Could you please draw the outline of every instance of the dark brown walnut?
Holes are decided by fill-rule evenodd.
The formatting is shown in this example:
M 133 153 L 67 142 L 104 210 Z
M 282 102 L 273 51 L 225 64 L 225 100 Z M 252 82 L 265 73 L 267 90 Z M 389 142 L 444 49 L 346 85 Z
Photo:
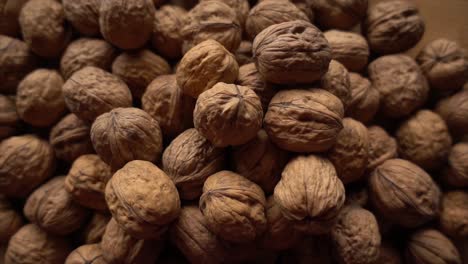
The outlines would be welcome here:
M 98 243 L 101 241 L 106 227 L 111 218 L 107 213 L 95 212 L 89 222 L 84 227 L 81 231 L 79 235 L 79 241 L 83 244 L 91 244 Z
M 383 163 L 387 160 L 395 158 L 398 156 L 397 149 L 397 144 L 396 139 L 392 137 L 382 128 L 378 126 L 370 126 L 368 130 L 369 141 L 368 162 L 367 168 L 369 172 L 373 171 L 377 167 Z
M 296 6 L 297 7 L 308 17 L 309 21 L 313 22 L 315 19 L 315 13 L 313 9 L 312 2 L 308 0 L 291 0 Z
M 297 263 L 298 264 L 330 264 L 334 263 L 332 257 L 333 252 L 332 251 L 331 242 L 328 236 L 322 235 L 324 236 L 308 236 L 303 239 L 300 242 L 290 249 L 282 252 L 282 254 L 279 259 L 278 263 L 281 264 Z
M 19 212 L 15 211 L 10 202 L 5 198 L 7 197 L 0 196 L 0 243 L 4 244 L 8 242 L 9 240 L 24 224 L 23 218 Z
M 468 142 L 464 143 L 462 142 L 453 146 L 448 156 L 448 166 L 443 176 L 443 181 L 449 185 L 455 187 L 459 187 L 461 188 L 468 187 Z
M 19 117 L 16 110 L 15 99 L 14 97 L 9 97 L 4 95 L 0 95 L 0 140 L 2 140 L 13 135 L 17 132 L 19 125 L 20 118 Z
M 45 141 L 33 135 L 24 135 L 20 136 L 16 136 L 3 140 L 0 144 L 0 192 L 6 196 L 17 197 L 25 197 L 35 188 L 52 175 L 55 165 L 55 161 L 54 152 L 51 146 Z
M 405 251 L 405 258 L 407 263 L 424 264 L 462 264 L 462 261 L 459 252 L 452 242 L 440 232 L 434 229 L 422 229 L 412 234 L 408 239 Z
M 107 226 L 100 245 L 104 259 L 109 263 L 136 264 L 154 264 L 157 259 L 158 258 L 163 246 L 161 241 L 151 240 L 141 240 L 130 236 L 112 217 Z
M 248 0 L 215 0 L 225 3 L 235 11 L 239 22 L 240 27 L 244 30 L 245 24 L 246 21 L 249 14 L 250 9 L 250 5 Z M 210 1 L 212 0 L 202 0 L 199 2 L 205 2 Z
M 182 50 L 183 38 L 181 30 L 184 22 L 184 18 L 187 14 L 187 10 L 175 5 L 164 5 L 154 13 L 153 31 L 151 40 L 152 46 L 159 54 L 169 59 L 179 59 L 182 55 Z
M 330 46 L 320 30 L 310 23 L 306 21 L 297 20 L 273 25 L 267 28 L 257 35 L 253 43 L 253 55 L 257 68 L 267 81 L 280 84 L 307 83 L 313 82 L 318 80 L 327 72 L 332 53 Z
M 340 263 L 351 263 L 356 264 L 360 263 L 365 264 L 372 264 L 378 259 L 381 242 L 381 237 L 377 221 L 374 215 L 369 211 L 356 206 L 349 206 L 344 208 L 339 215 L 336 223 L 331 230 L 331 239 L 334 246 L 334 250 L 337 254 L 336 257 Z
M 38 63 L 36 56 L 31 51 L 26 43 L 18 39 L 0 35 L 0 84 L 1 82 L 0 91 L 2 94 L 11 93 L 15 93 L 18 85 L 22 79 L 36 67 Z
M 150 38 L 152 33 L 155 10 L 154 3 L 150 0 L 134 0 L 129 2 L 117 0 L 107 0 L 101 2 L 99 13 L 99 23 L 101 34 L 107 41 L 121 49 L 137 49 L 143 47 Z
M 204 184 L 202 197 L 200 197 L 199 206 L 205 218 L 208 228 L 219 237 L 225 240 L 233 242 L 242 243 L 251 242 L 260 237 L 266 229 L 267 220 L 265 214 L 266 199 L 262 190 L 259 186 L 242 176 L 230 171 L 222 171 L 208 177 Z
M 375 60 L 369 65 L 368 70 L 373 87 L 379 91 L 380 95 L 380 106 L 382 113 L 389 117 L 398 118 L 408 115 L 422 106 L 425 102 L 428 96 L 429 88 L 427 81 L 417 63 L 409 56 L 401 54 L 391 55 L 383 56 Z
M 260 32 L 272 25 L 290 21 L 301 20 L 309 22 L 309 19 L 306 14 L 299 9 L 294 3 L 287 1 L 261 1 L 251 9 L 249 13 L 246 21 L 245 28 L 246 32 L 250 39 L 254 39 Z
M 25 264 L 63 264 L 66 258 L 72 249 L 71 244 L 65 238 L 52 235 L 41 229 L 37 226 L 33 224 L 24 225 L 10 240 L 5 255 L 4 264 L 16 264 L 20 263 Z
M 408 1 L 394 0 L 396 1 L 383 1 L 373 6 L 368 10 L 366 19 L 363 23 L 362 32 L 367 38 L 371 50 L 380 54 L 389 54 L 402 52 L 411 48 L 419 42 L 425 31 L 425 24 L 421 16 L 415 3 Z
M 117 108 L 107 113 L 103 114 L 96 119 L 91 128 L 91 138 L 94 148 L 101 159 L 109 165 L 113 171 L 120 169 L 128 162 L 134 160 L 140 160 L 155 161 L 159 160 L 163 149 L 162 142 L 162 134 L 157 121 L 152 118 L 149 114 L 142 110 L 137 108 Z
M 60 74 L 56 70 L 38 69 L 27 75 L 18 85 L 16 97 L 16 109 L 20 118 L 31 125 L 41 127 L 47 127 L 57 122 L 65 112 L 66 108 L 62 93 L 62 88 L 64 81 Z
M 270 138 L 276 145 L 285 150 L 296 152 L 322 152 L 327 150 L 335 144 L 337 135 L 342 128 L 342 120 L 344 112 L 342 102 L 336 97 L 327 91 L 320 89 L 313 89 L 311 90 L 286 90 L 278 92 L 271 101 L 264 120 L 264 127 Z
M 69 110 L 80 118 L 88 122 L 92 122 L 100 115 L 118 107 L 130 107 L 132 104 L 132 98 L 130 90 L 124 82 L 117 77 L 99 68 L 91 66 L 87 66 L 73 74 L 65 83 L 63 87 L 63 93 L 66 104 Z
M 254 182 L 262 188 L 264 192 L 268 194 L 273 192 L 274 188 L 281 177 L 281 173 L 289 158 L 289 154 L 285 151 L 277 147 L 269 138 L 267 134 L 264 130 L 260 130 L 257 134 L 255 138 L 243 145 L 234 148 L 231 157 L 231 161 L 234 171 Z
M 185 19 L 181 32 L 184 40 L 183 45 L 183 53 L 185 53 L 193 47 L 209 39 L 215 40 L 231 52 L 235 52 L 241 43 L 242 35 L 242 29 L 236 11 L 223 1 L 212 0 L 210 1 L 202 1 L 189 11 Z
M 54 150 L 54 152 L 57 158 L 68 162 L 72 162 L 81 155 L 93 153 L 94 151 L 91 141 L 89 131 L 90 133 L 90 126 L 80 119 L 74 114 L 68 114 L 59 121 L 52 129 L 50 133 L 49 141 Z
M 83 0 L 79 1 L 71 0 L 62 0 L 63 7 L 66 19 L 71 23 L 73 27 L 83 35 L 88 36 L 94 36 L 99 35 L 100 31 L 99 24 L 99 10 L 102 0 Z
M 245 41 L 242 41 L 238 49 L 237 49 L 235 54 L 236 60 L 238 63 L 238 65 L 242 65 L 249 64 L 253 62 L 252 49 L 252 42 L 244 40 Z
M 219 43 L 213 40 L 206 40 L 189 50 L 180 61 L 176 73 L 177 83 L 184 94 L 188 95 L 194 98 L 198 98 L 201 93 L 209 89 L 219 82 L 232 83 L 235 81 L 238 75 L 239 67 L 234 56 Z
M 87 66 L 93 66 L 104 70 L 109 71 L 112 63 L 116 55 L 116 51 L 114 47 L 104 40 L 92 38 L 81 38 L 72 42 L 71 42 L 65 50 L 60 62 L 60 70 L 64 78 L 67 79 L 71 77 L 73 73 Z
M 213 145 L 194 128 L 185 131 L 173 140 L 165 150 L 162 157 L 162 163 L 163 169 L 175 184 L 182 199 L 190 200 L 198 198 L 201 194 L 205 180 L 211 175 L 223 169 L 225 165 L 226 155 L 226 151 Z
M 440 100 L 435 109 L 435 110 L 445 121 L 452 135 L 455 139 L 464 137 L 464 136 L 468 135 L 468 90 L 463 90 L 451 96 L 444 99 Z
M 148 161 L 135 160 L 128 163 L 121 169 L 116 172 L 106 186 L 105 194 L 109 209 L 114 218 L 127 233 L 136 238 L 145 239 L 160 238 L 162 233 L 166 230 L 169 224 L 178 217 L 180 210 L 180 202 L 179 195 L 175 186 L 167 174 Z
M 331 60 L 328 70 L 322 78 L 321 81 L 321 89 L 325 90 L 331 93 L 340 99 L 343 104 L 344 108 L 346 109 L 348 105 L 351 98 L 350 79 L 348 70 L 339 62 L 335 60 Z
M 338 178 L 333 164 L 328 160 L 319 156 L 310 155 L 308 156 L 299 156 L 291 160 L 286 166 L 282 173 L 281 179 L 275 188 L 274 193 L 274 198 L 285 218 L 293 222 L 293 226 L 300 231 L 312 235 L 327 233 L 332 227 L 345 201 L 345 190 L 343 184 Z
M 18 19 L 22 6 L 29 0 L 0 0 L 0 35 L 6 35 L 15 37 L 20 34 L 20 28 Z
M 452 140 L 447 127 L 443 119 L 437 114 L 428 110 L 420 110 L 407 120 L 401 124 L 396 132 L 396 136 L 398 147 L 399 156 L 412 162 L 426 170 L 430 170 L 439 168 L 445 163 L 451 148 Z
M 103 255 L 102 250 L 99 244 L 90 244 L 88 245 L 84 245 L 77 248 L 69 254 L 67 258 L 64 263 L 65 264 L 108 264 L 108 262 L 104 259 Z
M 368 0 L 339 0 L 335 1 L 321 0 L 315 0 L 311 2 L 314 9 L 315 19 L 319 25 L 325 28 L 334 28 L 338 29 L 347 30 L 352 28 L 359 23 L 365 18 L 368 7 Z
M 260 100 L 253 90 L 245 86 L 241 86 L 234 84 L 228 84 L 220 82 L 200 95 L 197 100 L 194 112 L 194 125 L 196 129 L 214 145 L 218 147 L 235 146 L 244 144 L 254 138 L 262 126 L 263 112 Z
M 378 110 L 380 103 L 380 95 L 377 89 L 373 89 L 372 85 L 368 79 L 356 73 L 349 73 L 350 83 L 350 99 L 348 103 L 348 107 L 346 109 L 346 115 L 359 121 L 364 123 L 368 123 L 372 121 Z
M 107 206 L 104 195 L 105 188 L 108 181 L 112 176 L 110 167 L 105 162 L 100 159 L 98 155 L 91 154 L 78 157 L 73 163 L 69 171 L 65 181 L 65 188 L 71 195 L 73 200 L 77 203 L 87 208 L 99 210 L 106 210 Z
M 416 165 L 408 161 L 401 159 L 391 159 L 386 161 L 375 169 L 370 176 L 369 184 L 370 200 L 377 212 L 391 222 L 398 224 L 404 227 L 415 227 L 425 223 L 433 219 L 438 216 L 441 194 L 438 186 L 426 172 Z
M 359 34 L 353 32 L 349 32 L 337 30 L 330 30 L 323 33 L 331 47 L 332 51 L 332 58 L 343 64 L 349 71 L 358 72 L 362 71 L 367 65 L 370 51 L 368 44 L 365 38 Z
M 21 10 L 19 18 L 19 22 L 21 26 L 22 35 L 25 41 L 34 53 L 42 57 L 51 58 L 55 58 L 59 57 L 68 43 L 71 37 L 71 32 L 66 22 L 63 6 L 59 1 L 53 0 L 30 0 L 25 4 Z
M 147 49 L 129 52 L 124 52 L 115 59 L 112 65 L 112 73 L 122 79 L 129 87 L 134 98 L 141 98 L 147 87 L 156 77 L 171 73 L 171 69 L 166 60 Z
M 343 129 L 338 134 L 336 138 L 336 142 L 328 153 L 328 157 L 335 167 L 338 176 L 344 184 L 360 180 L 364 175 L 368 162 L 369 137 L 367 128 L 360 122 L 350 118 L 343 118 Z
M 403 262 L 400 252 L 394 247 L 388 243 L 384 241 L 383 240 L 379 251 L 379 256 L 376 262 L 374 263 L 385 264 L 402 264 Z
M 244 65 L 239 68 L 239 74 L 236 83 L 242 86 L 246 86 L 252 89 L 257 95 L 260 99 L 262 104 L 262 108 L 265 113 L 271 100 L 276 93 L 277 92 L 272 84 L 266 82 L 262 75 L 260 74 L 255 65 L 255 63 L 250 63 Z
M 444 194 L 442 198 L 441 206 L 440 219 L 439 218 L 441 230 L 446 234 L 452 237 L 459 238 L 464 238 L 468 236 L 468 192 L 459 190 L 461 191 L 451 191 Z

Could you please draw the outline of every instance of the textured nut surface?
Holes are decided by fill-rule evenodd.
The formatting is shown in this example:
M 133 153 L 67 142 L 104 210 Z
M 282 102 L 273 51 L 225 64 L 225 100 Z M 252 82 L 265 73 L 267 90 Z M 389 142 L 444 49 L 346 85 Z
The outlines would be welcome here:
M 441 233 L 434 229 L 425 229 L 417 231 L 411 235 L 406 245 L 405 256 L 407 263 L 439 263 L 444 264 L 446 263 L 461 264 L 462 262 L 459 252 L 451 241 Z
M 253 52 L 254 60 L 259 71 L 268 81 L 279 84 L 308 83 L 319 80 L 327 71 L 329 63 L 331 59 L 331 49 L 327 41 L 320 30 L 310 23 L 305 21 L 297 20 L 273 25 L 262 31 L 255 39 L 253 43 Z
M 368 44 L 365 38 L 357 33 L 335 30 L 330 30 L 323 33 L 331 47 L 332 51 L 332 58 L 343 64 L 346 68 L 350 71 L 358 72 L 362 70 L 367 66 L 369 54 L 370 53 Z
M 335 143 L 337 135 L 342 128 L 342 120 L 344 112 L 342 103 L 339 99 L 330 93 L 321 89 L 305 90 L 293 90 L 280 91 L 276 94 L 271 101 L 264 120 L 264 127 L 273 142 L 281 148 L 289 151 L 300 152 L 320 152 L 325 151 L 331 147 Z
M 236 83 L 242 86 L 246 86 L 252 89 L 257 95 L 260 99 L 262 104 L 263 111 L 266 112 L 268 108 L 269 103 L 277 91 L 275 90 L 273 85 L 265 81 L 263 77 L 256 68 L 255 63 L 251 63 L 243 65 L 239 68 L 239 74 Z
M 66 104 L 69 110 L 80 118 L 88 122 L 92 122 L 100 115 L 118 107 L 128 107 L 132 105 L 132 100 L 131 93 L 126 84 L 121 80 L 115 76 L 101 69 L 92 66 L 88 66 L 74 73 L 65 83 L 63 87 L 63 93 Z
M 20 34 L 20 28 L 18 19 L 22 6 L 29 0 L 0 0 L 0 35 L 16 36 Z
M 346 109 L 348 105 L 351 98 L 350 89 L 350 79 L 348 70 L 339 62 L 335 60 L 331 60 L 328 70 L 322 78 L 321 81 L 321 89 L 325 90 L 329 92 L 339 98 L 343 104 L 344 108 Z
M 248 64 L 253 62 L 252 49 L 252 42 L 243 40 L 245 41 L 242 41 L 239 47 L 236 51 L 235 55 L 236 57 L 236 61 L 237 61 L 239 65 L 243 65 Z
M 221 147 L 241 145 L 251 140 L 261 128 L 262 124 L 263 114 L 262 108 L 260 100 L 253 90 L 247 87 L 233 84 L 218 83 L 209 90 L 202 93 L 197 100 L 194 112 L 194 124 L 196 129 L 211 142 L 217 147 Z
M 14 136 L 4 140 L 0 144 L 0 191 L 5 195 L 15 197 L 24 197 L 45 180 L 50 177 L 54 169 L 55 159 L 53 150 L 47 142 L 33 135 Z
M 185 131 L 173 140 L 165 150 L 162 157 L 162 163 L 163 169 L 172 180 L 178 189 L 182 199 L 196 199 L 201 195 L 204 182 L 211 175 L 223 169 L 225 164 L 226 154 L 224 150 L 216 147 L 212 144 L 195 129 L 192 128 Z
M 346 109 L 346 115 L 359 121 L 365 123 L 369 123 L 373 119 L 377 112 L 380 104 L 380 95 L 377 89 L 373 88 L 369 80 L 356 73 L 349 73 L 350 83 L 350 99 L 348 103 L 348 107 Z
M 206 220 L 207 225 L 210 230 L 222 239 L 230 241 L 243 243 L 254 240 L 260 236 L 266 229 L 266 222 L 265 211 L 266 200 L 263 191 L 259 186 L 242 176 L 229 171 L 222 171 L 208 177 L 204 184 L 203 193 L 198 204 Z
M 219 82 L 232 83 L 235 81 L 238 75 L 239 67 L 233 54 L 228 51 L 219 43 L 213 40 L 206 40 L 189 50 L 180 61 L 176 73 L 177 83 L 184 94 L 186 94 L 194 98 L 196 98 L 203 92 L 209 89 Z
M 0 195 L 0 243 L 7 243 L 12 236 L 25 224 L 20 213 L 16 212 L 9 201 L 4 197 Z
M 226 4 L 230 7 L 235 11 L 240 25 L 243 30 L 244 26 L 250 11 L 250 5 L 248 0 L 216 0 Z M 212 0 L 202 0 L 199 2 L 205 2 L 210 1 Z
M 328 232 L 331 228 L 345 200 L 345 190 L 343 184 L 337 176 L 333 165 L 328 159 L 313 155 L 307 156 L 299 156 L 293 159 L 288 163 L 283 171 L 281 179 L 275 188 L 274 193 L 274 198 L 281 210 L 285 218 L 293 222 L 296 229 L 309 234 L 319 234 Z
M 322 27 L 329 28 L 334 28 L 346 30 L 351 28 L 359 23 L 365 16 L 367 11 L 368 5 L 368 0 L 338 0 L 334 1 L 322 0 L 316 0 L 311 3 L 314 9 L 316 20 Z
M 174 59 L 181 57 L 182 53 L 183 36 L 181 30 L 184 22 L 183 18 L 187 15 L 187 11 L 179 6 L 173 5 L 164 5 L 154 13 L 153 31 L 151 40 L 152 46 L 158 53 L 167 58 Z
M 103 255 L 102 250 L 99 244 L 90 244 L 88 245 L 84 245 L 77 248 L 69 254 L 67 258 L 64 263 L 65 264 L 107 264 L 108 262 L 104 259 Z
M 387 116 L 395 118 L 406 116 L 423 105 L 428 97 L 429 87 L 427 81 L 417 63 L 410 57 L 406 55 L 391 55 L 383 56 L 373 61 L 368 68 L 369 76 L 374 88 L 378 90 L 380 94 L 380 103 L 381 111 Z
M 76 29 L 82 34 L 86 36 L 94 36 L 100 34 L 99 21 L 99 10 L 102 0 L 82 0 L 78 1 L 74 0 L 62 0 L 64 12 L 66 18 L 72 25 Z
M 90 244 L 99 243 L 101 240 L 104 233 L 106 227 L 111 218 L 111 216 L 106 213 L 95 212 L 92 217 L 91 219 L 83 229 L 80 234 L 79 237 L 81 243 L 84 244 Z
M 444 194 L 442 198 L 441 206 L 440 219 L 440 225 L 443 232 L 448 235 L 452 237 L 461 238 L 468 236 L 468 193 L 465 191 L 451 191 Z
M 368 128 L 369 143 L 368 160 L 368 166 L 367 164 L 368 171 L 372 171 L 378 166 L 385 162 L 386 160 L 396 158 L 398 154 L 397 151 L 397 144 L 396 140 L 392 137 L 382 128 L 378 126 L 372 126 Z
M 448 167 L 443 177 L 445 182 L 451 186 L 458 187 L 468 187 L 468 143 L 459 143 L 454 145 L 451 150 L 448 157 Z
M 11 98 L 4 95 L 0 95 L 0 140 L 4 139 L 15 134 L 19 125 L 19 121 L 20 119 L 16 111 L 15 98 Z
M 468 134 L 468 91 L 466 89 L 446 98 L 439 101 L 435 110 L 445 121 L 451 133 L 454 138 L 461 137 Z
M 377 211 L 389 221 L 405 227 L 415 227 L 427 222 L 438 215 L 441 195 L 438 187 L 428 174 L 416 165 L 408 161 L 400 159 L 391 159 L 386 161 L 375 169 L 371 175 L 369 180 L 370 194 L 371 201 Z

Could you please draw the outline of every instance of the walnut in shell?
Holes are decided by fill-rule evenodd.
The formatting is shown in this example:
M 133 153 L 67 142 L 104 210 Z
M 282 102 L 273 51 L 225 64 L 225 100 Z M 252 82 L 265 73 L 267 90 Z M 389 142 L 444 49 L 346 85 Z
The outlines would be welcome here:
M 405 258 L 407 263 L 424 263 L 433 264 L 437 263 L 446 264 L 462 264 L 462 261 L 459 252 L 452 242 L 440 232 L 434 229 L 423 229 L 418 231 L 417 231 L 410 236 L 407 243 L 405 251 Z
M 450 191 L 444 194 L 442 198 L 441 206 L 440 219 L 439 218 L 441 230 L 446 234 L 452 237 L 459 238 L 464 238 L 468 236 L 468 193 L 465 191 L 459 190 L 461 191 Z
M 456 139 L 461 138 L 468 134 L 468 90 L 465 89 L 451 96 L 444 99 L 440 100 L 435 109 L 435 110 L 445 121 L 450 131 L 452 136 Z
M 249 14 L 250 9 L 250 5 L 248 0 L 216 0 L 226 4 L 233 9 L 236 13 L 239 23 L 240 26 L 243 30 L 246 21 Z M 212 0 L 202 0 L 199 2 L 203 2 L 210 1 Z
M 350 99 L 347 106 L 345 115 L 364 123 L 368 123 L 372 121 L 378 110 L 380 103 L 380 95 L 377 89 L 374 89 L 368 79 L 356 73 L 349 73 L 350 81 Z
M 246 86 L 252 89 L 257 95 L 261 99 L 262 106 L 264 113 L 267 111 L 269 103 L 277 91 L 275 90 L 275 86 L 265 81 L 263 77 L 256 68 L 255 63 L 250 63 L 244 65 L 239 68 L 239 74 L 236 83 L 242 86 Z
M 365 38 L 359 34 L 353 32 L 349 32 L 337 30 L 330 30 L 323 33 L 331 47 L 332 51 L 332 58 L 343 64 L 349 71 L 358 72 L 362 71 L 367 65 L 368 61 L 369 53 L 370 53 L 368 44 Z
M 366 14 L 368 7 L 368 0 L 339 0 L 335 1 L 321 0 L 315 0 L 310 2 L 313 7 L 315 15 L 315 19 L 322 27 L 327 28 L 334 28 L 346 30 L 350 29 L 361 22 L 364 18 Z
M 23 6 L 28 0 L 0 0 L 0 35 L 17 36 L 20 34 L 20 27 L 18 19 L 20 11 Z
M 7 243 L 10 239 L 24 224 L 23 218 L 19 212 L 15 211 L 10 202 L 4 197 L 0 195 L 0 243 Z
M 468 143 L 461 142 L 453 146 L 448 156 L 448 167 L 445 172 L 443 176 L 444 182 L 451 186 L 456 187 L 465 188 L 463 187 L 468 187 Z
M 99 10 L 102 0 L 82 0 L 78 1 L 74 0 L 62 0 L 63 7 L 66 19 L 71 23 L 73 27 L 83 35 L 88 36 L 94 36 L 99 35 L 100 31 L 99 24 Z
M 77 248 L 69 254 L 67 258 L 64 263 L 65 264 L 89 264 L 87 263 L 96 264 L 107 264 L 108 262 L 104 259 L 103 255 L 102 250 L 99 244 L 87 244 L 89 245 L 84 245 Z
M 235 54 L 236 60 L 237 61 L 239 65 L 243 65 L 248 64 L 253 62 L 252 49 L 252 42 L 248 41 L 242 41 L 238 49 L 237 49 Z
M 159 54 L 169 59 L 177 59 L 181 57 L 182 53 L 183 36 L 181 30 L 184 22 L 184 18 L 187 14 L 187 10 L 175 5 L 164 5 L 154 13 L 153 31 L 151 40 L 152 46 Z
M 111 218 L 110 214 L 105 213 L 95 212 L 89 222 L 84 227 L 81 231 L 79 235 L 79 241 L 83 244 L 91 244 L 98 243 L 101 241 L 106 227 Z
M 367 170 L 370 171 L 374 170 L 375 168 L 383 163 L 387 160 L 392 159 L 397 157 L 397 144 L 396 140 L 392 137 L 382 128 L 378 126 L 372 126 L 368 128 L 369 143 L 368 160 Z
M 15 98 L 11 98 L 4 95 L 0 95 L 0 141 L 15 134 L 19 126 L 20 119 L 16 111 Z
M 335 60 L 331 60 L 328 70 L 322 78 L 321 81 L 321 89 L 325 90 L 329 92 L 339 98 L 343 104 L 344 108 L 346 109 L 349 102 L 351 98 L 350 90 L 350 79 L 348 70 L 339 62 Z

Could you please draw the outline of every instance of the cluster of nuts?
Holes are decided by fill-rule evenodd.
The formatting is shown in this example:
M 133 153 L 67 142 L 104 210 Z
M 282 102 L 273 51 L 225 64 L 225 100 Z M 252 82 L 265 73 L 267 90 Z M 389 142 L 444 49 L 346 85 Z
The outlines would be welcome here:
M 468 111 L 468 57 L 465 50 L 452 40 L 440 39 L 431 42 L 414 58 L 402 53 L 419 43 L 426 26 L 413 1 L 387 0 L 370 7 L 367 0 L 181 0 L 28 0 L 0 0 L 0 247 L 4 247 L 4 264 L 63 264 L 246 263 L 333 263 L 356 264 L 398 263 L 459 264 L 468 262 Z M 362 34 L 350 30 L 360 24 Z

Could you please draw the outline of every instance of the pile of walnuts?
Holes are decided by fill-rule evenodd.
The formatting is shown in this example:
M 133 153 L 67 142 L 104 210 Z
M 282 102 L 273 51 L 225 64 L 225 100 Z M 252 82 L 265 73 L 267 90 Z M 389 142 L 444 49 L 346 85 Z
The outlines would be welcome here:
M 0 249 L 0 264 L 83 264 L 230 263 L 457 264 L 468 263 L 468 64 L 467 52 L 450 39 L 438 39 L 431 42 L 414 58 L 403 53 L 418 44 L 425 32 L 425 23 L 413 1 L 389 0 L 370 6 L 367 0 L 60 0 L 0 0 Z

